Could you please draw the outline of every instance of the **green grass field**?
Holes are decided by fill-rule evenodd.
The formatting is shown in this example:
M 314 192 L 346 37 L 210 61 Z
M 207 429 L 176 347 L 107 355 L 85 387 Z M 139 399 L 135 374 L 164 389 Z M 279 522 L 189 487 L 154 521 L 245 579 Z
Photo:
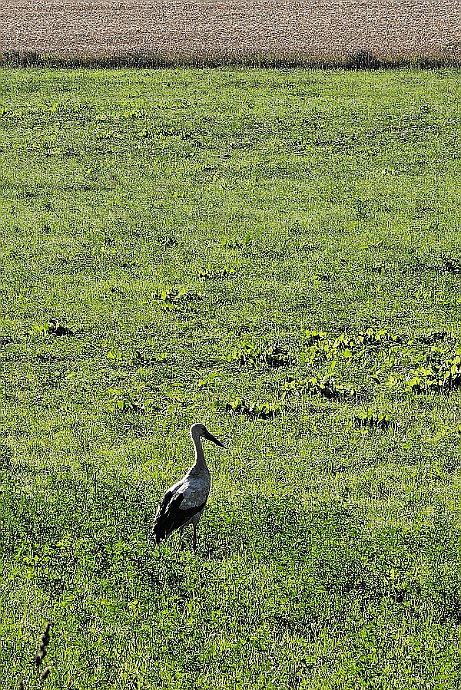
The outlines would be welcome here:
M 0 417 L 1 687 L 58 689 L 189 690 L 456 689 L 460 679 L 460 385 L 461 302 L 459 70 L 348 72 L 246 70 L 72 71 L 2 69 L 0 82 L 1 230 Z M 156 552 L 149 537 L 159 498 L 194 460 L 188 429 L 194 421 L 202 421 L 228 448 L 205 447 L 214 485 L 200 528 L 197 557 L 190 550 L 190 533 L 174 535 Z M 37 671 L 33 662 L 47 620 L 53 623 L 47 657 Z M 52 670 L 46 682 L 38 678 L 48 663 Z

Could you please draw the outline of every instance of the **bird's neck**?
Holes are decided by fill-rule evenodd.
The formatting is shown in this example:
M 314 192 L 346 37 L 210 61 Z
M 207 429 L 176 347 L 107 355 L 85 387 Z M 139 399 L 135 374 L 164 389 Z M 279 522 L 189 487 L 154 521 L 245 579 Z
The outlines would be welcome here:
M 199 471 L 208 471 L 204 455 L 201 439 L 200 437 L 192 437 L 195 449 L 195 462 L 193 468 Z

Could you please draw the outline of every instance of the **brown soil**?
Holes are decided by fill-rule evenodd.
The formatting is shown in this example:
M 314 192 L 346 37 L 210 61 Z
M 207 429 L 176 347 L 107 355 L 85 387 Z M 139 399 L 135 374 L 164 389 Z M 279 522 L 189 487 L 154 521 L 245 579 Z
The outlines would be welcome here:
M 168 58 L 181 57 L 204 59 L 217 56 L 240 59 L 259 55 L 284 57 L 341 60 L 360 51 L 367 51 L 380 58 L 393 59 L 428 57 L 459 60 L 461 53 L 461 0 L 330 0 L 309 0 L 289 2 L 285 0 L 127 0 L 123 1 L 99 0 L 0 0 L 0 53 L 45 53 L 57 56 L 113 56 L 147 54 Z

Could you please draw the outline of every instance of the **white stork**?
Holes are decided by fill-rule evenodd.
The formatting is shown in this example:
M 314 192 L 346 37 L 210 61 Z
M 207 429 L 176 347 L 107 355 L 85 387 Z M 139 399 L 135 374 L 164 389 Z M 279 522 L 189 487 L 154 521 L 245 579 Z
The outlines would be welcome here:
M 193 550 L 196 551 L 197 541 L 197 525 L 207 501 L 211 485 L 210 473 L 205 460 L 201 437 L 211 440 L 220 447 L 224 447 L 222 443 L 209 432 L 202 423 L 194 423 L 190 429 L 190 434 L 195 447 L 195 463 L 181 480 L 167 490 L 158 508 L 153 529 L 153 538 L 156 544 L 167 538 L 173 531 L 192 523 L 193 527 Z

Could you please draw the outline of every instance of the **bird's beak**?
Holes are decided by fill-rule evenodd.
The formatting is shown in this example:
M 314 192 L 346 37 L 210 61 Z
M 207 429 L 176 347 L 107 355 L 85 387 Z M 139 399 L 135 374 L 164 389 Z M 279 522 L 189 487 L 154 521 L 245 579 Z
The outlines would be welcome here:
M 207 430 L 205 430 L 203 434 L 204 437 L 209 440 L 213 442 L 217 445 L 224 448 L 225 447 L 223 443 L 220 441 Z

